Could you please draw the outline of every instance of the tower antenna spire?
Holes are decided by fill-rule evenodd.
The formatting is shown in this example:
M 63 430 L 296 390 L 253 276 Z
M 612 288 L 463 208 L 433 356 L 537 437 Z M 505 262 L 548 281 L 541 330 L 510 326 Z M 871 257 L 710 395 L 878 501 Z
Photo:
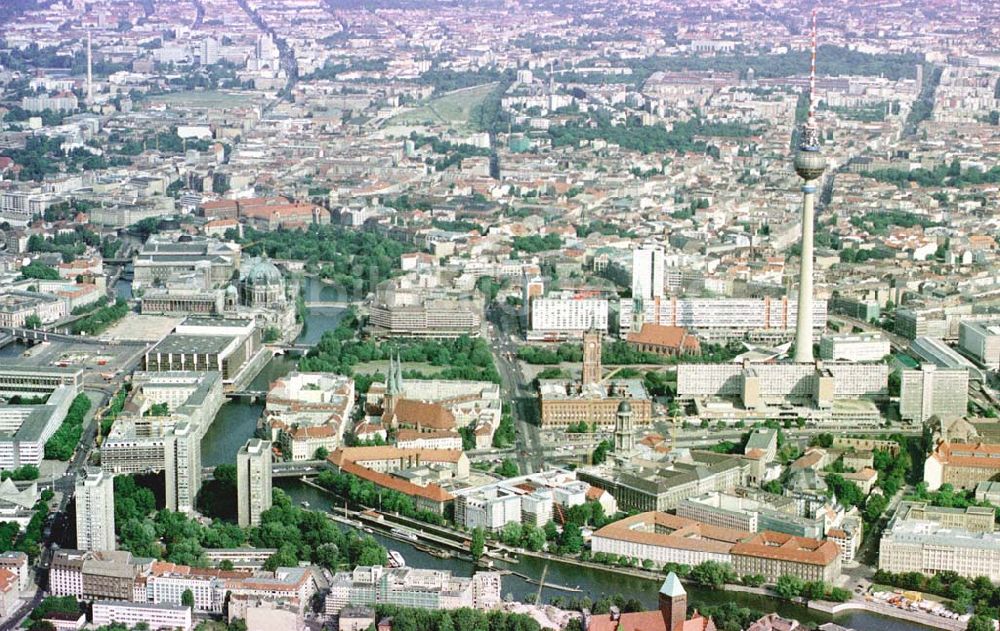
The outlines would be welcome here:
M 817 9 L 813 8 L 811 15 L 811 47 L 808 104 L 808 115 L 802 131 L 802 147 L 818 148 L 819 144 L 818 130 L 815 119 L 816 68 L 817 46 L 818 37 L 817 32 Z
M 802 231 L 794 361 L 798 363 L 810 363 L 814 360 L 813 351 L 813 241 L 816 185 L 815 181 L 821 177 L 826 167 L 826 162 L 820 151 L 819 133 L 815 118 L 815 89 L 817 40 L 816 9 L 812 13 L 812 32 L 808 116 L 802 127 L 799 146 L 794 161 L 795 171 L 803 181 Z

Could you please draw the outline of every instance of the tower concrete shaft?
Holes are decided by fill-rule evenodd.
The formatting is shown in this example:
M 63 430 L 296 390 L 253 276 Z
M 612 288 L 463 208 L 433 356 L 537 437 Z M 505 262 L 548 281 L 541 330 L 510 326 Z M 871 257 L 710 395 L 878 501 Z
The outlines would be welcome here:
M 820 151 L 820 136 L 815 120 L 815 88 L 817 37 L 815 9 L 812 14 L 812 47 L 809 89 L 809 106 L 808 115 L 801 131 L 800 143 L 794 162 L 796 172 L 804 181 L 803 188 L 802 231 L 798 296 L 794 361 L 802 363 L 814 362 L 813 349 L 813 255 L 816 182 L 822 175 L 826 167 L 826 162 Z
M 796 330 L 794 362 L 809 363 L 814 362 L 813 349 L 813 253 L 814 211 L 816 187 L 811 182 L 803 185 L 802 231 L 800 265 L 800 274 L 798 292 Z
M 87 31 L 87 105 L 93 105 L 93 82 L 92 59 L 92 36 L 89 28 Z

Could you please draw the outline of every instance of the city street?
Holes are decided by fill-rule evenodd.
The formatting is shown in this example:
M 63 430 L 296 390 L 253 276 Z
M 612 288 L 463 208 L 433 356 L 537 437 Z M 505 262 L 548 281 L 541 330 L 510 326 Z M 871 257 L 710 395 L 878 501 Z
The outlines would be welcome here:
M 516 428 L 517 443 L 515 454 L 520 473 L 531 473 L 539 471 L 544 467 L 545 459 L 544 450 L 538 423 L 535 400 L 529 384 L 525 382 L 525 378 L 516 357 L 517 353 L 517 344 L 513 341 L 509 315 L 502 309 L 494 305 L 487 310 L 488 319 L 491 324 L 489 330 L 489 341 L 496 365 L 501 377 L 501 394 L 504 401 L 509 403 Z

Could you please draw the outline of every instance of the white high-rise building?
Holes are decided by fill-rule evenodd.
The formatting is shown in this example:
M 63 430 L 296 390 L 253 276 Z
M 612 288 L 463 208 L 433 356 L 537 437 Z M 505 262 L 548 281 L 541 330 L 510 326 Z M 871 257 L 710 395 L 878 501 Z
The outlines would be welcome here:
M 901 371 L 900 416 L 905 420 L 923 422 L 936 415 L 940 420 L 952 420 L 966 415 L 969 395 L 969 372 L 964 368 L 940 368 L 933 364 L 925 363 L 918 368 Z
M 645 247 L 633 250 L 632 267 L 632 299 L 648 300 L 654 298 L 661 298 L 664 294 L 664 254 L 661 248 Z
M 271 442 L 253 437 L 240 450 L 237 455 L 238 524 L 242 527 L 256 526 L 260 524 L 261 513 L 271 507 L 272 491 L 272 475 Z
M 75 492 L 77 539 L 77 549 L 87 551 L 112 551 L 116 549 L 114 503 L 113 475 L 104 472 L 100 469 L 88 467 L 81 473 L 76 482 Z
M 166 438 L 164 446 L 164 457 L 166 484 L 166 507 L 170 510 L 182 512 L 191 512 L 195 510 L 196 497 L 201 486 L 201 449 L 200 445 L 202 434 L 197 427 L 187 422 L 182 422 L 177 424 Z
M 529 339 L 558 339 L 581 338 L 584 332 L 593 328 L 604 332 L 608 331 L 608 300 L 599 298 L 581 298 L 570 296 L 563 298 L 536 298 L 532 300 Z

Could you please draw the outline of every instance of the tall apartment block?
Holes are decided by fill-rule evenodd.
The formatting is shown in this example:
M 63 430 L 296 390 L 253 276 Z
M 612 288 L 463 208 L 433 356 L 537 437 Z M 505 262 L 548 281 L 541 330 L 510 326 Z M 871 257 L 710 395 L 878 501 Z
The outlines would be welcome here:
M 240 450 L 237 455 L 238 524 L 242 527 L 259 526 L 261 513 L 271 507 L 272 493 L 272 475 L 271 442 L 252 438 Z
M 166 490 L 166 506 L 169 510 L 188 512 L 195 510 L 196 497 L 201 486 L 201 440 L 202 434 L 197 427 L 187 422 L 179 422 L 164 442 Z
M 114 502 L 113 475 L 102 471 L 102 469 L 87 467 L 77 479 L 75 489 L 77 542 L 77 549 L 88 551 L 112 551 L 116 549 Z

